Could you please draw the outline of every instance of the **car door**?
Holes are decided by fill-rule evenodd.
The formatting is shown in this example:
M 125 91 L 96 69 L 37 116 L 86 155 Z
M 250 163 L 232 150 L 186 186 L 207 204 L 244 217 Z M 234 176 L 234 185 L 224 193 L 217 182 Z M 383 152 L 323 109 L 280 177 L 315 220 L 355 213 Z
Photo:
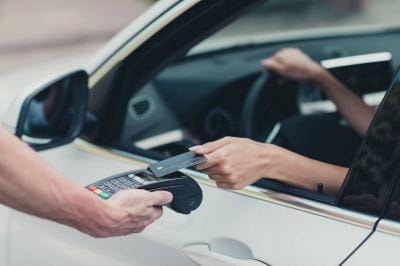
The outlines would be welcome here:
M 301 263 L 308 265 L 337 265 L 356 249 L 372 232 L 377 216 L 373 211 L 382 211 L 383 205 L 378 205 L 371 210 L 363 206 L 370 201 L 357 200 L 357 195 L 351 194 L 353 181 L 361 169 L 353 168 L 337 204 L 328 204 L 282 193 L 250 187 L 240 191 L 227 191 L 219 189 L 202 174 L 192 171 L 186 171 L 200 183 L 204 194 L 204 202 L 198 210 L 189 215 L 182 215 L 166 209 L 163 217 L 141 234 L 109 239 L 93 239 L 70 228 L 14 211 L 11 215 L 10 265 L 82 265 L 93 264 L 128 265 L 259 265 L 267 264 L 278 265 L 291 265 Z M 44 152 L 41 155 L 55 167 L 79 185 L 83 186 L 105 176 L 135 168 L 144 167 L 144 160 L 133 159 L 133 155 L 102 148 L 80 140 L 71 145 Z M 359 212 L 350 211 L 343 208 L 356 208 Z M 355 196 L 356 200 L 349 203 L 348 199 Z M 369 137 L 364 144 L 368 146 Z
M 283 265 L 338 265 L 350 254 L 370 235 L 383 207 L 379 205 L 372 210 L 360 208 L 365 201 L 356 198 L 356 202 L 347 200 L 361 191 L 355 189 L 359 183 L 359 175 L 364 172 L 362 166 L 356 164 L 348 178 L 340 198 L 319 200 L 250 186 L 240 191 L 229 191 L 218 189 L 204 174 L 192 171 L 186 171 L 201 184 L 204 196 L 204 200 L 200 208 L 189 215 L 182 215 L 166 209 L 163 217 L 141 234 L 108 239 L 94 239 L 70 228 L 14 211 L 11 214 L 9 251 L 10 265 L 89 265 L 97 264 L 120 265 Z M 148 160 L 133 153 L 122 152 L 107 146 L 94 145 L 79 139 L 75 143 L 41 153 L 44 159 L 77 184 L 83 186 L 104 177 L 134 168 L 145 167 Z M 162 35 L 154 35 L 148 46 L 157 44 L 156 49 L 173 41 L 173 36 L 191 36 L 188 32 L 195 23 L 204 23 L 203 27 L 192 28 L 194 34 L 199 34 L 198 30 L 206 28 L 206 21 L 222 20 L 224 14 L 228 20 L 253 1 L 182 1 L 182 5 L 186 5 L 188 11 L 177 17 L 167 13 L 161 19 L 167 21 L 175 17 L 185 27 L 176 28 L 170 33 L 166 27 Z M 135 48 L 131 46 L 115 53 L 104 65 L 109 65 L 120 60 L 127 51 Z M 142 46 L 134 51 L 140 54 L 142 60 L 151 61 L 153 55 Z M 136 77 L 149 76 L 154 69 L 142 64 L 142 72 L 138 72 Z M 99 118 L 104 124 L 95 130 L 105 130 L 106 126 L 111 127 L 108 115 Z M 95 84 L 103 77 L 99 74 L 106 70 L 100 67 L 101 71 L 92 74 L 91 83 Z M 110 106 L 101 106 L 110 114 L 115 115 L 115 110 Z M 364 181 L 367 188 L 372 178 L 367 172 Z M 387 193 L 380 193 L 380 199 L 387 197 Z M 379 188 L 384 187 L 383 182 L 375 185 Z M 196 20 L 189 24 L 189 18 Z M 221 13 L 221 9 L 231 12 Z M 114 116 L 116 121 L 121 117 Z M 182 35 L 183 29 L 187 35 Z M 95 104 L 101 105 L 100 101 Z
M 399 246 L 400 242 L 400 228 L 398 220 L 397 221 L 387 220 L 385 219 L 380 221 L 377 227 L 375 232 L 354 252 L 344 264 L 345 265 L 398 265 L 400 260 L 400 256 L 397 251 L 397 247 Z
M 10 216 L 9 218 L 10 209 L 4 206 L 0 205 L 0 257 L 0 264 L 3 265 L 8 265 L 8 256 L 7 252 L 9 243 L 9 233 L 8 228 L 9 230 Z
M 333 206 L 271 191 L 257 191 L 254 187 L 237 192 L 221 190 L 199 174 L 191 173 L 202 185 L 204 200 L 202 206 L 190 215 L 182 215 L 166 209 L 163 217 L 142 234 L 108 239 L 94 239 L 70 228 L 15 211 L 11 213 L 10 242 L 10 265 L 80 265 L 97 264 L 120 265 L 236 265 L 262 265 L 266 263 L 274 265 L 293 265 L 301 262 L 310 265 L 337 265 L 361 243 L 370 233 L 375 221 L 375 217 L 344 210 L 337 206 Z M 107 151 L 102 151 L 82 141 L 78 141 L 73 144 L 42 153 L 43 157 L 59 170 L 79 185 L 83 186 L 105 176 L 143 166 L 139 162 L 120 157 Z

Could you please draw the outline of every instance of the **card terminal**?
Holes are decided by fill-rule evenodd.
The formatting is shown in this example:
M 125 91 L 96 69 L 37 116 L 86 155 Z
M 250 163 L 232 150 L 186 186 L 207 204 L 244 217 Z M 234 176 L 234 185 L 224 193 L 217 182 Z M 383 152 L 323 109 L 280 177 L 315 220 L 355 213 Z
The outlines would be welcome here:
M 130 171 L 108 177 L 93 183 L 85 187 L 103 199 L 107 200 L 114 194 L 122 190 L 133 189 L 144 189 L 150 191 L 155 191 L 162 190 L 171 192 L 173 195 L 173 200 L 167 207 L 179 213 L 188 214 L 199 207 L 202 201 L 202 191 L 197 182 L 190 177 L 180 172 L 171 173 L 160 178 L 157 177 L 151 172 L 146 169 L 141 170 Z

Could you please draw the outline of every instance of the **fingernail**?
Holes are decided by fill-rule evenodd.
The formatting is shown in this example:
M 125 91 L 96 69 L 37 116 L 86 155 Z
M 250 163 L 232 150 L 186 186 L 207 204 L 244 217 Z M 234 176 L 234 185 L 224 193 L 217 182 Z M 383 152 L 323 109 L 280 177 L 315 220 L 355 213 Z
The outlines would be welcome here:
M 201 146 L 197 145 L 195 146 L 193 146 L 189 148 L 190 151 L 194 151 L 199 149 Z
M 168 200 L 170 203 L 173 199 L 173 194 L 169 192 L 168 199 Z

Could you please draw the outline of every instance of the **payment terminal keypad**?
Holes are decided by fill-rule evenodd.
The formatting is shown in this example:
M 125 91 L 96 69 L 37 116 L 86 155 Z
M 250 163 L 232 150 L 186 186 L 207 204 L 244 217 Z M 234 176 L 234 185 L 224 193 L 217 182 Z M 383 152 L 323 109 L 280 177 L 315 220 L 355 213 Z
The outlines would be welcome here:
M 173 201 L 166 206 L 180 213 L 187 214 L 199 207 L 202 201 L 202 190 L 196 181 L 190 177 L 180 172 L 170 174 L 161 178 L 156 177 L 154 174 L 146 169 L 145 169 L 118 174 L 98 181 L 84 187 L 101 198 L 107 200 L 114 194 L 120 191 L 130 189 L 142 189 L 150 191 L 156 191 L 161 190 L 168 191 L 173 194 Z
M 146 180 L 138 176 L 133 173 L 128 173 L 120 176 L 115 176 L 101 180 L 93 184 L 86 187 L 89 190 L 96 194 L 100 197 L 104 199 L 108 199 L 114 194 L 120 191 L 129 189 L 133 189 L 138 188 L 155 182 L 151 180 Z

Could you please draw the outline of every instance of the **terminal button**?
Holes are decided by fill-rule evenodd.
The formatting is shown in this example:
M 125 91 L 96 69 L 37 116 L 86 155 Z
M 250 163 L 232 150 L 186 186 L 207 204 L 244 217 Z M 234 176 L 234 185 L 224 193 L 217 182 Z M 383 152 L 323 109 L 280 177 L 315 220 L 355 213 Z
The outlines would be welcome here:
M 94 185 L 92 185 L 87 188 L 88 189 L 92 191 L 96 190 L 98 188 Z
M 100 197 L 104 199 L 106 199 L 110 198 L 110 194 L 103 192 L 100 194 L 99 195 Z

